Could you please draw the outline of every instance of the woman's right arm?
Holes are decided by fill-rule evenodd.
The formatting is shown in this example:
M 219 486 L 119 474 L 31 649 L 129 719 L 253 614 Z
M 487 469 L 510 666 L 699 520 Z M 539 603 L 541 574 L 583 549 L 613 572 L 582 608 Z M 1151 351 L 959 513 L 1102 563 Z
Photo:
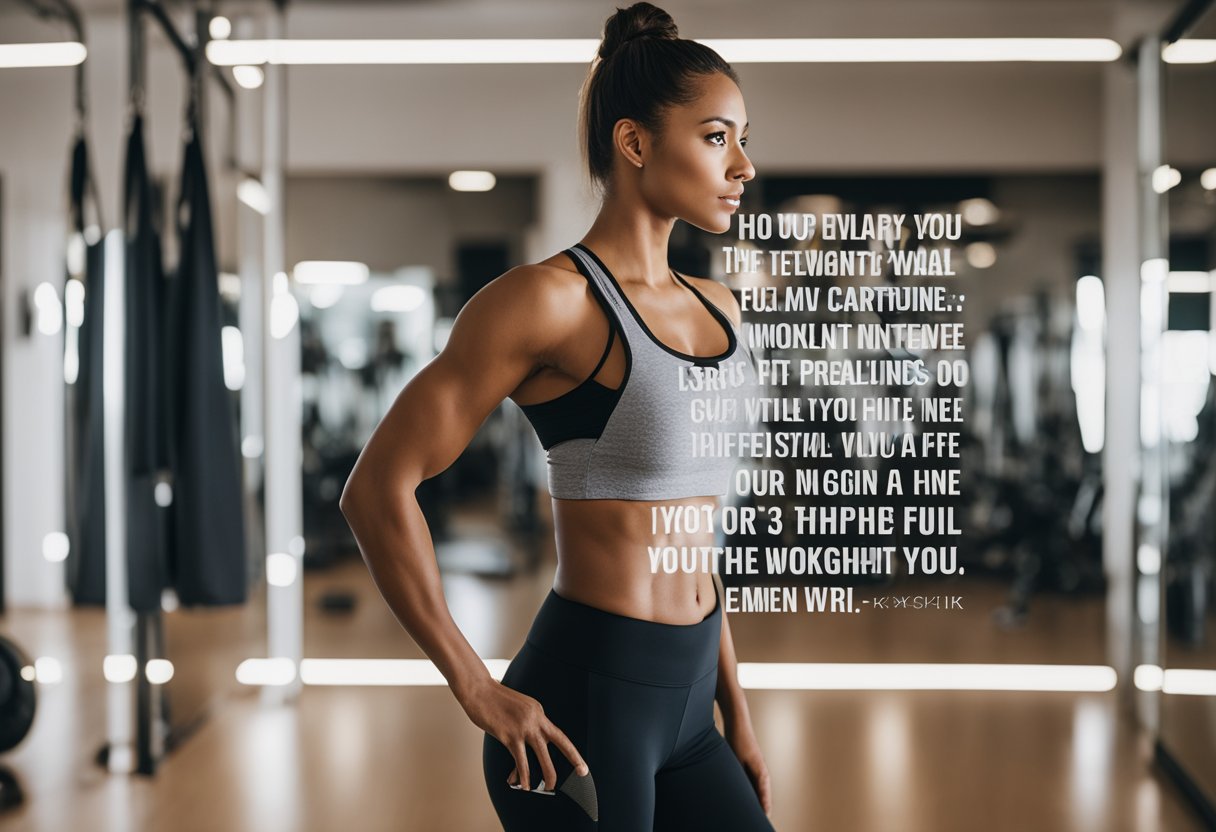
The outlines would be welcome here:
M 556 779 L 546 743 L 553 742 L 582 773 L 586 765 L 568 738 L 544 716 L 540 703 L 497 682 L 457 627 L 446 604 L 430 533 L 415 495 L 419 483 L 446 470 L 465 449 L 482 423 L 513 390 L 541 365 L 570 328 L 569 314 L 562 311 L 560 293 L 543 288 L 543 272 L 527 266 L 509 271 L 480 289 L 459 312 L 443 350 L 414 376 L 402 390 L 364 447 L 344 488 L 339 505 L 350 526 L 373 579 L 398 621 L 443 674 L 468 717 L 513 752 L 524 788 L 530 788 L 525 745 L 536 753 L 547 785 Z

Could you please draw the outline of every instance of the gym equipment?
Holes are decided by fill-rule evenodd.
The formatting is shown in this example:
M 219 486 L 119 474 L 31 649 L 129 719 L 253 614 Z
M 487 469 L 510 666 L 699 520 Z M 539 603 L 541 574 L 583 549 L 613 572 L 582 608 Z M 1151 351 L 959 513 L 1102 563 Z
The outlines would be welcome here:
M 135 113 L 126 149 L 124 204 L 126 251 L 125 323 L 126 353 L 124 410 L 127 451 L 127 483 L 128 565 L 127 580 L 128 602 L 134 611 L 148 613 L 160 610 L 162 590 L 169 584 L 170 567 L 166 535 L 169 521 L 164 507 L 157 504 L 156 491 L 168 467 L 165 355 L 166 331 L 162 325 L 166 288 L 162 266 L 160 234 L 156 226 L 153 184 L 147 170 L 142 114 Z M 183 499 L 177 494 L 175 504 Z
M 74 383 L 65 386 L 65 512 L 66 530 L 70 543 L 66 569 L 66 584 L 76 605 L 102 605 L 105 597 L 105 537 L 102 396 L 102 314 L 105 292 L 104 243 L 101 237 L 89 244 L 86 237 L 86 215 L 90 206 L 99 213 L 99 202 L 93 180 L 85 134 L 82 128 L 73 149 L 70 180 L 70 225 L 75 240 L 85 247 L 81 274 L 68 276 L 68 280 L 78 280 L 84 287 L 83 318 L 74 338 L 78 369 Z M 65 353 L 69 348 L 68 329 L 64 327 Z M 98 215 L 98 229 L 106 227 Z
M 1210 381 L 1204 405 L 1198 416 L 1199 430 L 1187 449 L 1188 466 L 1171 486 L 1169 501 L 1169 540 L 1162 573 L 1165 586 L 1165 620 L 1169 634 L 1184 644 L 1200 649 L 1207 641 L 1205 619 L 1212 602 L 1213 548 L 1216 544 L 1216 524 L 1212 510 L 1216 495 L 1216 380 Z
M 16 644 L 0 635 L 0 754 L 16 747 L 27 734 L 32 726 L 36 711 L 36 689 L 34 681 L 22 675 L 23 668 L 33 668 L 33 663 Z
M 28 733 L 32 726 L 36 711 L 36 689 L 34 680 L 23 674 L 23 670 L 32 670 L 33 662 L 11 641 L 0 635 L 0 755 L 17 746 Z M 24 793 L 14 773 L 5 766 L 0 765 L 0 813 L 24 803 Z
M 173 478 L 173 583 L 180 601 L 184 606 L 241 604 L 247 600 L 247 570 L 239 434 L 233 397 L 225 386 L 221 342 L 221 316 L 211 210 L 196 101 L 192 99 L 177 215 L 180 257 L 173 294 L 172 319 L 176 322 L 166 346 L 171 357 L 166 378 L 171 388 L 169 455 Z
M 1024 623 L 1032 595 L 1039 589 L 1095 593 L 1105 590 L 1106 582 L 1101 560 L 1101 524 L 1102 480 L 1100 455 L 1085 452 L 1070 377 L 1071 317 L 1052 313 L 1059 304 L 1042 290 L 1030 299 L 1014 299 L 990 323 L 997 354 L 991 401 L 983 403 L 991 428 L 982 439 L 984 464 L 973 472 L 981 520 L 967 552 L 989 569 L 1012 575 L 1008 603 L 993 612 L 996 623 L 1008 628 Z

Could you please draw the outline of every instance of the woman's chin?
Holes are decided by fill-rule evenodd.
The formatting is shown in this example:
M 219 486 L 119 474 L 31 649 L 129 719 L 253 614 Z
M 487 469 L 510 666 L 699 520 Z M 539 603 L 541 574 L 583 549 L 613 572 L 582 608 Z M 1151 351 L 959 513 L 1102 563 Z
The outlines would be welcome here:
M 684 221 L 706 232 L 716 234 L 722 234 L 728 232 L 731 228 L 731 217 L 729 214 L 719 213 L 713 216 L 698 218 L 689 218 Z

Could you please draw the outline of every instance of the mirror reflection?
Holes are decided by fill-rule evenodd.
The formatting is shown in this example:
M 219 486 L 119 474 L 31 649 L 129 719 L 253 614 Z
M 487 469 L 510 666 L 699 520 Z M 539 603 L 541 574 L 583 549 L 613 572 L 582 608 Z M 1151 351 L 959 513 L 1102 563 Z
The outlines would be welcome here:
M 1208 680 L 1216 670 L 1216 600 L 1213 595 L 1216 566 L 1216 393 L 1211 374 L 1216 371 L 1216 320 L 1213 316 L 1213 282 L 1216 276 L 1216 144 L 1211 124 L 1166 134 L 1167 160 L 1180 176 L 1168 193 L 1169 276 L 1168 329 L 1163 333 L 1164 365 L 1164 430 L 1168 443 L 1169 495 L 1167 545 L 1160 571 L 1162 608 L 1160 626 L 1165 685 L 1160 698 L 1160 743 L 1184 775 L 1211 803 L 1216 803 L 1216 691 Z M 1211 64 L 1166 64 L 1165 105 L 1168 113 L 1211 113 L 1216 102 L 1216 72 Z M 1199 20 L 1189 38 L 1216 38 L 1216 15 L 1210 12 Z

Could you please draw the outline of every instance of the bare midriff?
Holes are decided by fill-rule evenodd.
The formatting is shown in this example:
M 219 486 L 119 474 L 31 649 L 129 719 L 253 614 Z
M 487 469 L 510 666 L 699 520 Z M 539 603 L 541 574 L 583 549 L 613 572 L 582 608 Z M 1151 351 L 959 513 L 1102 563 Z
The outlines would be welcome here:
M 663 623 L 684 625 L 699 623 L 713 610 L 716 602 L 713 574 L 701 568 L 694 571 L 652 569 L 650 547 L 674 547 L 678 553 L 689 547 L 711 547 L 715 537 L 706 520 L 717 515 L 718 497 L 692 497 L 671 500 L 649 501 L 605 499 L 583 500 L 552 499 L 558 562 L 553 590 L 564 598 L 624 616 Z M 662 519 L 654 516 L 658 509 L 678 507 L 684 517 L 695 513 L 700 519 L 700 530 L 667 530 Z

